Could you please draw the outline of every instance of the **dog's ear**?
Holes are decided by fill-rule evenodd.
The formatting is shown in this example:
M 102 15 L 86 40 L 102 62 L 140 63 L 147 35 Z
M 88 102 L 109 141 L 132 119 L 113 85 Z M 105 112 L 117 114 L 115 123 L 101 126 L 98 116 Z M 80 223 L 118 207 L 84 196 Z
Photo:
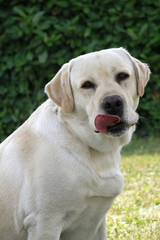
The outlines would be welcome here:
M 128 56 L 132 62 L 134 67 L 137 81 L 137 84 L 138 94 L 141 98 L 144 94 L 144 89 L 147 84 L 148 81 L 150 76 L 151 71 L 150 70 L 147 64 L 141 62 L 137 59 L 131 56 L 125 49 L 121 48 Z
M 66 63 L 68 64 L 64 64 L 57 74 L 55 76 L 45 87 L 45 91 L 50 99 L 59 106 L 61 107 L 62 111 L 66 114 L 72 112 L 74 104 L 71 86 L 70 83 L 70 63 Z
M 141 62 L 137 59 L 133 57 L 131 57 L 131 59 L 133 63 L 135 70 L 136 76 L 138 87 L 138 94 L 141 98 L 144 94 L 144 89 L 147 84 L 147 83 L 149 79 L 150 73 L 151 73 L 149 68 L 147 64 Z

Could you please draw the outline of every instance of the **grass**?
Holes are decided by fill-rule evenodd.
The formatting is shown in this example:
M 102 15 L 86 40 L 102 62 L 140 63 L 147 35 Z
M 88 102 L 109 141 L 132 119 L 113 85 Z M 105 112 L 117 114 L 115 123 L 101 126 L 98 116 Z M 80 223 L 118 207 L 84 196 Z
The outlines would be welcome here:
M 124 180 L 125 184 L 123 193 L 116 198 L 111 208 L 107 214 L 107 232 L 109 240 L 117 239 L 122 240 L 160 240 L 160 139 L 148 139 L 140 140 L 134 139 L 122 152 L 121 166 L 121 170 L 124 176 Z

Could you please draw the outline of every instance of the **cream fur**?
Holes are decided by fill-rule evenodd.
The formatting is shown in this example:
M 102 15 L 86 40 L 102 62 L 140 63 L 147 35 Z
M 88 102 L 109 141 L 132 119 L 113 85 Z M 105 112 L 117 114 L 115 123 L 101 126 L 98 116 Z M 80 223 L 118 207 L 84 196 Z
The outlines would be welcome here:
M 123 177 L 119 168 L 121 147 L 131 140 L 132 134 L 135 129 L 135 124 L 138 120 L 138 115 L 135 111 L 137 107 L 139 99 L 137 86 L 138 84 L 142 94 L 149 76 L 145 71 L 149 71 L 149 68 L 139 68 L 141 78 L 136 78 L 134 61 L 126 50 L 121 49 L 110 49 L 84 55 L 72 60 L 67 64 L 60 71 L 51 82 L 47 84 L 46 91 L 50 99 L 45 102 L 31 115 L 29 119 L 0 145 L 0 239 L 7 240 L 107 240 L 106 229 L 105 216 L 115 197 L 122 192 L 123 184 Z M 128 125 L 126 132 L 119 136 L 112 136 L 112 134 L 95 133 L 94 118 L 99 114 L 103 113 L 100 103 L 104 97 L 118 94 L 123 98 L 125 105 L 125 120 Z M 119 71 L 128 73 L 130 77 L 120 85 L 115 80 L 115 76 Z M 92 81 L 97 85 L 96 89 L 85 90 L 81 88 L 82 83 L 87 80 Z M 64 68 L 67 76 L 63 71 Z

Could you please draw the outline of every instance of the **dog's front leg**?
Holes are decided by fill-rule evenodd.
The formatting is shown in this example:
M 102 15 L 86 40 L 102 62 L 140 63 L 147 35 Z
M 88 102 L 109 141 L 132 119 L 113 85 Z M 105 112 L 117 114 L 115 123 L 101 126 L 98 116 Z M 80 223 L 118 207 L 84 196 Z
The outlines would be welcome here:
M 48 226 L 44 226 L 44 227 L 40 229 L 38 228 L 32 228 L 32 230 L 29 229 L 28 231 L 28 235 L 27 240 L 46 240 L 44 239 L 49 240 L 60 240 L 61 231 L 58 230 L 60 229 L 48 229 Z
M 36 233 L 32 231 L 33 232 L 28 232 L 28 236 L 27 240 L 46 240 L 44 239 L 49 240 L 60 240 L 60 234 L 59 232 L 55 232 L 53 229 L 54 233 L 46 233 L 45 231 L 42 233 L 37 233 L 36 231 Z
M 99 228 L 93 239 L 94 240 L 107 240 L 107 236 L 106 223 L 106 219 L 104 218 L 102 223 Z
M 61 230 L 61 224 L 56 221 L 56 218 L 49 219 L 45 219 L 45 218 L 42 220 L 36 221 L 33 216 L 31 218 L 29 215 L 29 220 L 27 223 L 26 229 L 28 234 L 27 239 L 28 240 L 60 240 Z M 55 221 L 52 220 L 54 219 Z

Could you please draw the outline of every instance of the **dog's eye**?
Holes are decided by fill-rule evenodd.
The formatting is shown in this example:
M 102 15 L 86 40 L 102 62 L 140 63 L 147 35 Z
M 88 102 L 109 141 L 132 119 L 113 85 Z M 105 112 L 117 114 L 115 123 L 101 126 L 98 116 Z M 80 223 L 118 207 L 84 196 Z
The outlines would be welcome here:
M 117 82 L 120 82 L 126 80 L 129 76 L 129 74 L 127 73 L 122 72 L 118 74 L 117 74 L 116 78 Z
M 95 84 L 89 81 L 87 81 L 83 83 L 81 87 L 81 88 L 86 89 L 95 88 Z

